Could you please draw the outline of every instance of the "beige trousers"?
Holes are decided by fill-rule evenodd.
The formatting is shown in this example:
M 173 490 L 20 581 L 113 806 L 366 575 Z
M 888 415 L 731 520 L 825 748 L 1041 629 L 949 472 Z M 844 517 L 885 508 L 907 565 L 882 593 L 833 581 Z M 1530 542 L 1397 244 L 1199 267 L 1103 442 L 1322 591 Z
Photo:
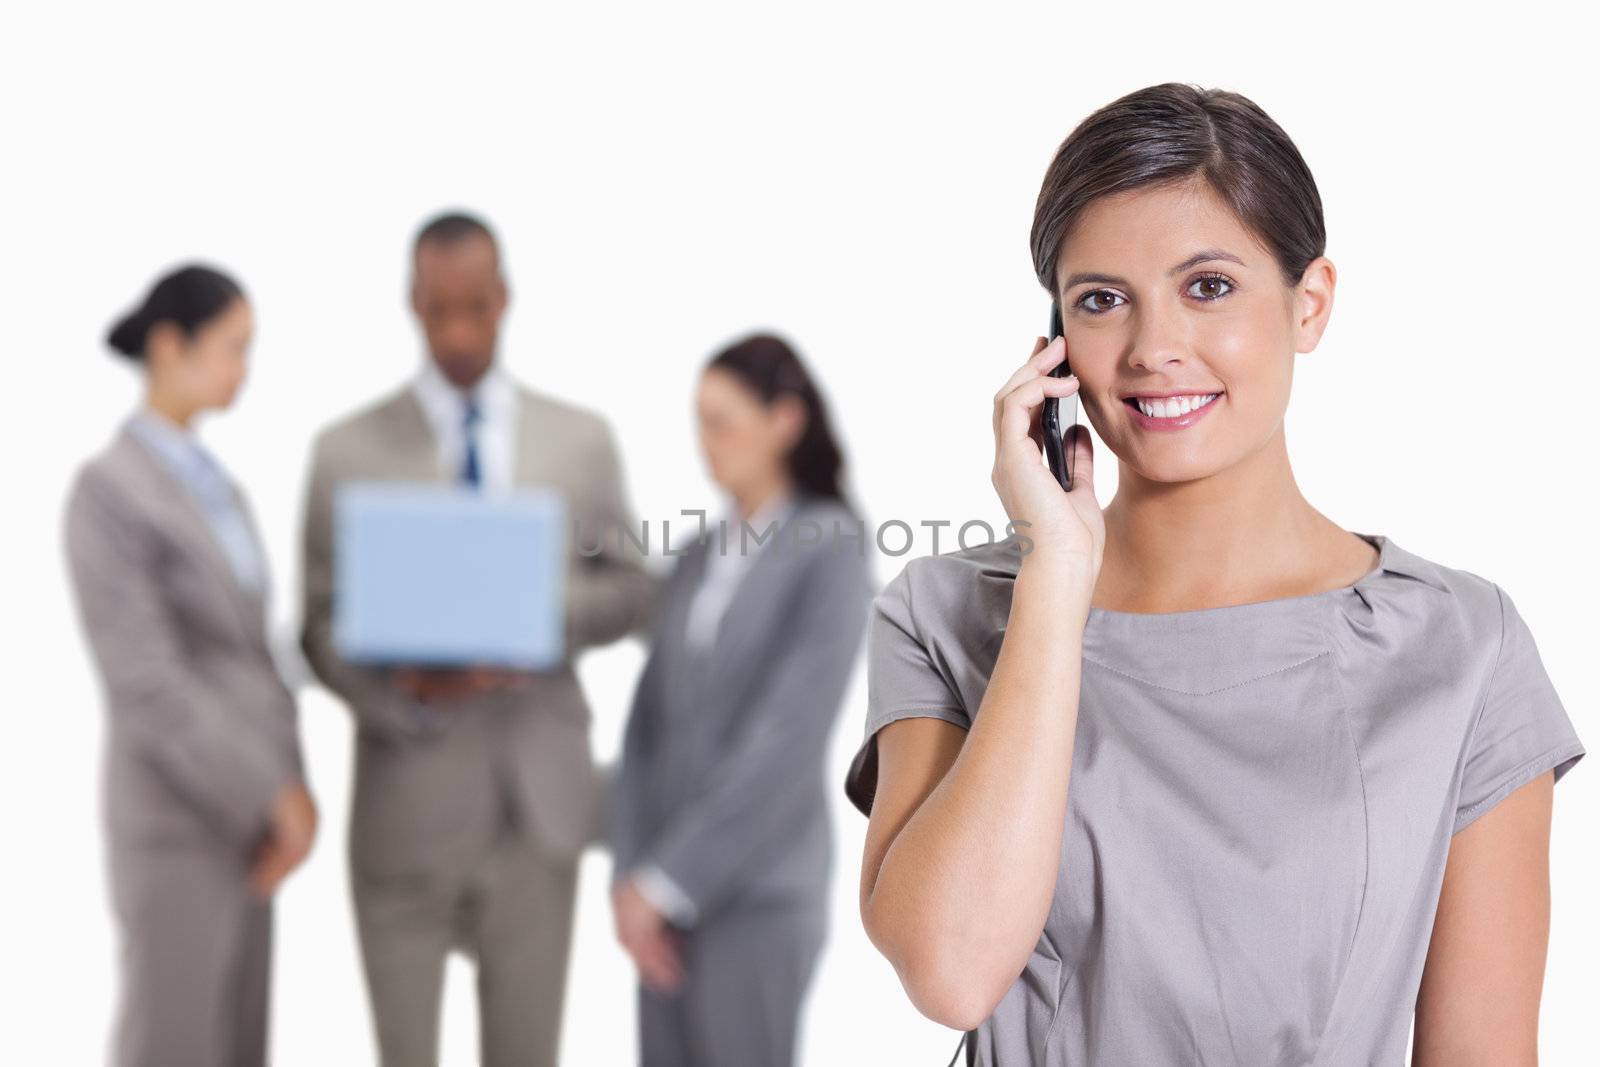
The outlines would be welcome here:
M 351 873 L 364 968 L 383 1067 L 431 1067 L 438 1063 L 439 1022 L 446 958 L 452 949 L 461 950 L 476 962 L 481 1064 L 486 1067 L 552 1067 L 557 1063 L 577 878 L 577 859 L 553 859 L 540 852 L 524 835 L 507 824 L 490 853 L 471 870 L 378 884 Z

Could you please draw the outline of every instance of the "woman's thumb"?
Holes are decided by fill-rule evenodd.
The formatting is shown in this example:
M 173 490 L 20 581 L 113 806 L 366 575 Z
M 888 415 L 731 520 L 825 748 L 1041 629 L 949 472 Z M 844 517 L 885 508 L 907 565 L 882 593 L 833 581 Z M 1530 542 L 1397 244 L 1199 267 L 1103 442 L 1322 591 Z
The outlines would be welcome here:
M 1087 486 L 1092 494 L 1093 486 L 1094 452 L 1089 427 L 1081 423 L 1074 423 L 1068 430 L 1064 444 L 1070 456 L 1071 485 L 1074 492 L 1081 486 Z

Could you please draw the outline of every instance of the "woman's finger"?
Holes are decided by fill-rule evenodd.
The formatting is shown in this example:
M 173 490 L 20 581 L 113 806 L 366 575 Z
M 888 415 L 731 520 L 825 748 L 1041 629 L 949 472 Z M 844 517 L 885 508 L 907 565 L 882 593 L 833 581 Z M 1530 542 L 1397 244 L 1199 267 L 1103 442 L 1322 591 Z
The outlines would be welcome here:
M 256 893 L 263 898 L 269 897 L 291 868 L 282 850 L 269 844 L 259 856 L 251 873 L 251 883 Z
M 1030 431 L 1038 425 L 1043 401 L 1046 397 L 1060 397 L 1073 395 L 1079 388 L 1079 380 L 1073 375 L 1062 378 L 1042 375 L 1024 382 L 1015 388 L 1001 404 L 998 434 L 1002 439 L 1019 440 L 1030 435 Z
M 681 983 L 682 972 L 669 948 L 663 943 L 660 937 L 648 938 L 646 944 L 640 946 L 639 961 L 641 973 L 653 987 L 665 991 L 671 991 Z
M 996 422 L 998 418 L 998 408 L 1005 397 L 1023 382 L 1041 374 L 1045 374 L 1065 358 L 1065 339 L 1058 337 L 1055 341 L 1047 342 L 1041 337 L 1036 340 L 1034 351 L 1027 361 L 1015 371 L 993 397 Z
M 996 441 L 1003 446 L 1008 442 L 1018 444 L 1024 440 L 1033 440 L 1031 432 L 1038 422 L 1038 410 L 1046 396 L 1060 397 L 1073 395 L 1079 387 L 1079 382 L 1075 375 L 1059 378 L 1043 375 L 1025 382 L 1013 389 L 1001 403 Z
M 1040 336 L 1036 341 L 1029 358 L 1016 368 L 996 393 L 994 398 L 997 402 L 1023 381 L 1038 374 L 1047 372 L 1065 357 L 1065 346 L 1064 337 L 1048 342 Z

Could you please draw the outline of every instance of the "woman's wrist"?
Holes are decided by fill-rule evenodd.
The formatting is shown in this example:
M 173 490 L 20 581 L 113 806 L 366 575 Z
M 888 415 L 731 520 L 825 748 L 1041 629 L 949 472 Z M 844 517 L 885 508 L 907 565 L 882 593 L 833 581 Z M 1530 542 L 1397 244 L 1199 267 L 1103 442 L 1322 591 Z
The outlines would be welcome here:
M 1046 597 L 1060 613 L 1086 618 L 1092 598 L 1095 579 L 1091 561 L 1075 553 L 1063 552 L 1036 546 L 1032 552 L 1024 555 L 1017 575 L 1014 598 Z

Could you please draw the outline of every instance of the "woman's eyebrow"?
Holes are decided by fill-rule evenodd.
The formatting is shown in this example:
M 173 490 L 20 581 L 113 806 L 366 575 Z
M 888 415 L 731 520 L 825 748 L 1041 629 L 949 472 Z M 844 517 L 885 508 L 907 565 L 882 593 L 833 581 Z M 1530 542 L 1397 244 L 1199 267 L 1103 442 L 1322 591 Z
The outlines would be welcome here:
M 1169 276 L 1177 274 L 1204 262 L 1213 261 L 1229 261 L 1244 266 L 1244 261 L 1223 249 L 1203 249 L 1193 254 L 1182 262 L 1169 269 Z M 1068 277 L 1063 286 L 1063 291 L 1084 283 L 1128 285 L 1127 279 L 1098 272 L 1078 272 Z

